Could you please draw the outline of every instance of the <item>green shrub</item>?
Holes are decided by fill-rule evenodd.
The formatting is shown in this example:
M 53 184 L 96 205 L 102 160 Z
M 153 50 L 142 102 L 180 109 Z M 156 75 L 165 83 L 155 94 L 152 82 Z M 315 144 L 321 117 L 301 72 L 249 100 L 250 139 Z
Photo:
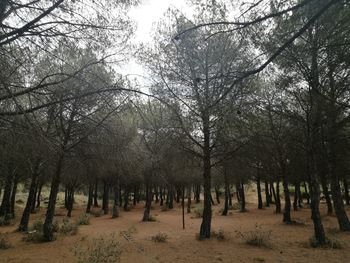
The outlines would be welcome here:
M 8 234 L 4 234 L 0 233 L 0 249 L 7 249 L 11 247 L 11 244 L 8 238 Z
M 76 223 L 78 225 L 89 225 L 90 223 L 90 216 L 88 214 L 84 213 L 85 214 L 82 214 L 77 218 Z
M 245 242 L 247 244 L 253 246 L 259 247 L 272 248 L 271 239 L 271 231 L 266 231 L 262 230 L 261 226 L 260 226 L 256 224 L 254 230 L 252 231 L 243 232 L 239 231 L 235 231 L 238 237 L 242 238 Z
M 165 233 L 162 233 L 160 232 L 155 235 L 151 236 L 151 240 L 158 243 L 163 243 L 167 241 L 168 237 L 169 236 Z
M 30 228 L 30 232 L 31 231 L 43 232 L 43 224 L 44 224 L 42 220 L 38 219 L 36 220 L 35 220 Z
M 63 221 L 62 225 L 60 226 L 59 231 L 61 234 L 68 235 L 73 235 L 77 234 L 78 230 L 78 226 L 77 224 L 70 221 L 69 219 L 65 218 Z
M 94 216 L 95 217 L 99 217 L 103 215 L 103 210 L 91 210 L 90 214 Z
M 204 208 L 201 206 L 197 207 L 193 210 L 193 212 L 195 216 L 195 218 L 202 218 L 203 216 L 203 212 Z
M 23 241 L 27 242 L 31 242 L 36 243 L 44 242 L 43 232 L 41 230 L 40 232 L 36 230 L 31 231 L 27 232 L 23 238 Z
M 77 263 L 112 263 L 119 262 L 121 254 L 120 244 L 116 241 L 114 233 L 109 238 L 102 237 L 93 240 L 86 246 L 88 247 L 83 247 L 80 245 L 75 246 L 74 250 L 74 254 L 77 259 Z

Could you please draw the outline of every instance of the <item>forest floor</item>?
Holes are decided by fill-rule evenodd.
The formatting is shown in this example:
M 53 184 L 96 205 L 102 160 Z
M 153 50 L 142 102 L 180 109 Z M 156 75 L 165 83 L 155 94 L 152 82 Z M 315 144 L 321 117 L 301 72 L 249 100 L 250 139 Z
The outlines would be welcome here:
M 194 213 L 185 214 L 186 229 L 182 229 L 181 208 L 179 204 L 171 211 L 161 211 L 158 205 L 154 204 L 151 214 L 156 218 L 155 222 L 142 223 L 143 205 L 139 204 L 128 212 L 121 211 L 120 217 L 112 220 L 110 215 L 95 217 L 91 217 L 89 225 L 79 227 L 78 234 L 71 236 L 58 235 L 57 240 L 49 243 L 29 243 L 22 241 L 23 234 L 15 232 L 20 215 L 18 210 L 17 222 L 10 226 L 0 227 L 0 233 L 9 233 L 9 237 L 12 247 L 5 250 L 0 250 L 0 262 L 45 262 L 49 263 L 60 262 L 70 263 L 78 261 L 74 254 L 74 246 L 84 248 L 92 239 L 102 237 L 107 239 L 114 233 L 122 251 L 121 262 L 165 262 L 289 262 L 350 262 L 350 234 L 336 232 L 337 224 L 335 216 L 325 216 L 325 204 L 321 205 L 324 226 L 330 238 L 337 240 L 343 245 L 343 249 L 320 249 L 310 248 L 307 244 L 313 233 L 313 228 L 310 216 L 310 209 L 306 207 L 297 211 L 292 211 L 292 216 L 299 224 L 288 225 L 282 224 L 282 214 L 274 214 L 274 206 L 258 210 L 255 199 L 252 192 L 248 197 L 247 212 L 241 213 L 236 210 L 230 210 L 229 216 L 221 216 L 219 212 L 223 204 L 213 206 L 213 214 L 212 227 L 214 231 L 221 230 L 227 239 L 221 241 L 216 238 L 199 242 L 196 237 L 200 227 L 201 219 L 195 217 Z M 270 240 L 271 247 L 255 247 L 247 244 L 242 236 L 248 236 L 249 232 L 267 235 L 271 231 Z M 83 203 L 85 198 L 81 197 L 73 212 L 73 219 L 82 214 L 84 210 Z M 155 243 L 150 237 L 158 233 L 164 233 L 169 237 L 165 243 Z M 56 219 L 61 220 L 65 217 L 66 211 L 62 208 L 58 208 L 56 212 Z M 44 208 L 40 212 L 31 216 L 31 221 L 40 218 L 44 218 Z

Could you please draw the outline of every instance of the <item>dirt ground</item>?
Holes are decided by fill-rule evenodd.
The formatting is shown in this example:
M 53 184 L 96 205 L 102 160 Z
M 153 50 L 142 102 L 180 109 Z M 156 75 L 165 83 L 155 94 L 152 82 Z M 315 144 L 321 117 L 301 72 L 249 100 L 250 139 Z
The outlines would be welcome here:
M 65 236 L 59 235 L 56 241 L 49 243 L 43 243 L 35 244 L 22 241 L 23 234 L 15 232 L 18 222 L 11 226 L 1 227 L 0 232 L 8 232 L 12 247 L 6 250 L 0 250 L 0 262 L 63 262 L 68 263 L 77 261 L 72 248 L 76 245 L 81 246 L 100 236 L 107 237 L 115 232 L 115 238 L 119 241 L 122 251 L 121 262 L 202 262 L 309 262 L 350 262 L 350 234 L 336 232 L 337 225 L 335 216 L 323 216 L 323 223 L 330 236 L 343 244 L 343 249 L 318 249 L 310 248 L 305 245 L 312 235 L 313 231 L 309 207 L 292 213 L 292 218 L 298 221 L 299 225 L 286 225 L 282 223 L 282 215 L 274 214 L 274 206 L 261 210 L 257 209 L 255 199 L 252 194 L 248 199 L 247 212 L 242 214 L 236 210 L 231 210 L 228 216 L 221 216 L 219 212 L 223 204 L 213 206 L 213 214 L 212 227 L 214 231 L 221 229 L 229 239 L 220 241 L 215 238 L 199 242 L 196 237 L 201 222 L 201 218 L 194 218 L 194 214 L 185 214 L 186 230 L 182 229 L 181 207 L 177 206 L 173 211 L 161 211 L 158 205 L 150 212 L 158 221 L 142 223 L 143 204 L 141 204 L 127 212 L 122 211 L 120 217 L 112 220 L 110 215 L 91 218 L 90 225 L 80 226 L 78 234 L 73 236 Z M 243 233 L 256 229 L 256 225 L 265 231 L 271 231 L 271 248 L 263 248 L 253 247 L 245 243 L 236 231 Z M 150 237 L 160 232 L 168 234 L 168 241 L 164 243 L 155 243 Z M 73 212 L 73 219 L 84 213 L 83 200 L 80 207 L 76 206 Z M 56 218 L 62 220 L 67 212 L 62 208 L 58 208 L 56 212 Z M 44 208 L 38 213 L 31 216 L 31 221 L 44 217 Z M 133 240 L 129 241 L 120 233 L 127 230 Z M 322 208 L 322 214 L 325 214 L 325 208 L 323 203 Z

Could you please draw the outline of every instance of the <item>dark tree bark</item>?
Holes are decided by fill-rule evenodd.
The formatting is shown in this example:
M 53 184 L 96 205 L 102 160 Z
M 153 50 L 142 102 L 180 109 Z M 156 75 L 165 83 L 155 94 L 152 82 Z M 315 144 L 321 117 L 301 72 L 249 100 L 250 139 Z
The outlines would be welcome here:
M 262 209 L 263 208 L 263 204 L 261 192 L 261 182 L 260 173 L 258 170 L 257 175 L 257 186 L 258 202 L 258 209 Z
M 90 213 L 91 212 L 91 208 L 93 203 L 93 183 L 90 182 L 89 184 L 88 195 L 88 200 L 86 209 L 86 213 Z
M 300 200 L 299 191 L 300 193 L 300 183 L 298 182 L 296 183 L 295 184 L 294 198 L 293 203 L 293 210 L 296 211 L 298 210 L 298 200 Z
M 350 205 L 350 200 L 349 191 L 349 187 L 348 182 L 346 178 L 344 178 L 343 181 L 344 189 L 344 193 L 346 205 Z
M 182 190 L 182 199 L 181 203 L 182 209 L 182 217 L 183 229 L 185 229 L 185 188 L 183 185 Z
M 283 216 L 283 222 L 288 224 L 291 223 L 291 203 L 290 192 L 288 186 L 288 182 L 286 174 L 285 167 L 283 169 L 283 189 L 285 197 L 285 206 Z
M 215 191 L 217 203 L 220 204 L 220 194 L 219 187 L 217 186 L 215 186 Z
M 94 202 L 93 206 L 95 207 L 99 207 L 98 202 L 98 180 L 97 177 L 95 183 L 94 195 L 94 199 L 93 199 L 94 201 L 93 204 Z
M 158 187 L 155 187 L 155 203 L 159 203 L 159 194 Z
M 68 209 L 68 198 L 69 200 L 68 194 L 68 190 L 66 186 L 65 190 L 64 205 L 65 208 Z
M 26 232 L 28 229 L 29 220 L 31 211 L 34 202 L 35 205 L 35 193 L 37 188 L 39 175 L 38 170 L 39 163 L 34 168 L 32 174 L 31 182 L 30 186 L 27 200 L 26 205 L 23 211 L 20 223 L 18 229 L 21 232 Z
M 199 183 L 195 188 L 195 201 L 196 203 L 200 203 L 200 196 L 201 190 L 201 186 Z
M 41 202 L 41 193 L 43 185 L 42 181 L 41 183 L 40 181 L 39 185 L 36 198 L 37 198 L 37 203 L 36 201 L 37 205 L 36 203 L 36 208 L 40 208 Z
M 276 209 L 276 213 L 281 213 L 281 207 L 280 192 L 280 181 L 278 177 L 276 185 L 276 203 L 275 201 Z
M 129 189 L 130 188 L 126 187 L 124 193 L 124 208 L 123 206 L 124 211 L 129 211 Z
M 191 213 L 191 186 L 188 187 L 187 197 L 188 201 L 187 199 L 187 213 Z
M 160 188 L 160 193 L 159 191 L 160 197 L 160 206 L 163 206 L 164 200 L 163 191 L 165 190 L 162 188 Z
M 146 185 L 146 201 L 144 213 L 142 221 L 145 222 L 151 221 L 150 220 L 150 212 L 152 201 L 153 194 L 152 193 L 152 188 L 147 182 Z
M 14 179 L 11 193 L 10 206 L 10 214 L 13 219 L 15 216 L 15 202 L 17 190 L 18 183 L 19 181 L 19 174 L 16 173 L 14 177 Z
M 109 212 L 109 186 L 108 182 L 104 180 L 103 183 L 103 194 L 102 209 L 105 215 L 107 215 Z
M 225 195 L 224 208 L 222 214 L 222 215 L 226 216 L 228 214 L 229 202 L 229 194 L 230 196 L 229 187 L 227 175 L 226 169 L 224 167 L 224 181 Z
M 120 180 L 118 175 L 116 178 L 116 180 L 114 186 L 114 202 L 112 212 L 112 218 L 116 218 L 119 217 L 119 197 L 120 191 L 119 193 L 120 184 Z M 134 195 L 134 200 L 136 200 L 135 197 L 135 192 Z
M 308 188 L 305 182 L 304 181 L 304 185 L 303 183 L 305 194 L 307 199 L 307 203 L 309 206 L 310 202 L 310 196 L 308 192 Z
M 168 196 L 169 200 L 168 201 L 168 207 L 169 209 L 173 209 L 173 200 L 174 198 L 173 187 L 171 184 L 169 187 Z
M 274 182 L 270 182 L 270 189 L 271 195 L 269 196 L 273 197 L 273 203 L 276 204 L 276 200 L 277 200 L 276 194 L 274 186 Z M 272 202 L 272 199 L 271 200 Z
M 67 211 L 68 209 L 67 213 L 67 216 L 70 217 L 71 217 L 72 212 L 74 203 L 74 188 L 70 188 L 68 191 L 68 199 L 67 206 L 68 204 Z
M 34 196 L 33 196 L 31 205 L 30 209 L 30 213 L 34 213 L 32 214 L 36 213 L 36 202 L 39 188 L 38 190 L 39 185 L 38 187 L 38 182 L 37 182 L 36 181 L 34 192 Z M 37 180 L 38 181 L 38 178 Z
M 134 186 L 134 193 L 133 202 L 133 206 L 136 206 L 137 202 L 138 194 L 139 190 L 138 192 L 138 187 L 136 186 Z
M 327 207 L 327 215 L 332 215 L 333 213 L 333 207 L 331 198 L 329 194 L 329 191 L 326 176 L 324 173 L 320 173 L 321 184 L 324 196 L 326 201 Z
M 265 197 L 266 203 L 265 205 L 266 207 L 270 207 L 271 197 L 269 190 L 269 185 L 267 181 L 265 181 Z
M 240 186 L 239 192 L 240 200 L 240 212 L 246 212 L 246 205 L 245 194 L 244 185 L 243 182 Z
M 52 225 L 54 214 L 57 196 L 59 188 L 61 172 L 64 158 L 64 153 L 62 152 L 59 156 L 57 161 L 55 173 L 52 179 L 49 201 L 44 224 L 43 229 L 44 240 L 48 242 L 54 240 Z
M 0 216 L 4 216 L 5 217 L 9 216 L 10 212 L 10 204 L 12 185 L 13 181 L 14 173 L 11 167 L 13 166 L 9 165 L 7 175 L 5 180 L 5 184 L 2 202 L 0 208 Z
M 230 186 L 228 183 L 227 185 L 229 201 L 229 206 L 232 207 L 232 202 L 233 194 L 231 192 Z

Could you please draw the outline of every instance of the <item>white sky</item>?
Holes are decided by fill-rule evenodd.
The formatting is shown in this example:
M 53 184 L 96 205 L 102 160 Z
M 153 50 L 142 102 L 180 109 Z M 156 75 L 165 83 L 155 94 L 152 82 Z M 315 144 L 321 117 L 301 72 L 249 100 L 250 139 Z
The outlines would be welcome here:
M 186 0 L 142 0 L 138 6 L 132 8 L 129 14 L 132 19 L 136 22 L 137 26 L 134 42 L 138 43 L 151 41 L 152 28 L 163 16 L 169 7 L 173 7 L 179 9 L 182 13 L 188 14 L 189 9 L 186 5 Z M 121 69 L 121 73 L 127 75 L 131 77 L 140 75 L 144 75 L 145 73 L 141 66 L 137 64 L 135 60 L 131 60 L 128 64 L 123 66 Z M 138 77 L 139 81 L 142 81 L 142 77 Z

